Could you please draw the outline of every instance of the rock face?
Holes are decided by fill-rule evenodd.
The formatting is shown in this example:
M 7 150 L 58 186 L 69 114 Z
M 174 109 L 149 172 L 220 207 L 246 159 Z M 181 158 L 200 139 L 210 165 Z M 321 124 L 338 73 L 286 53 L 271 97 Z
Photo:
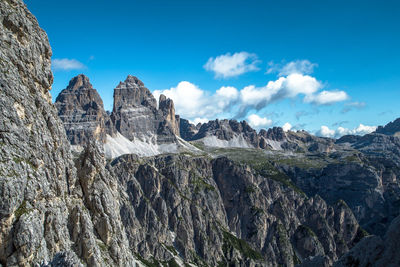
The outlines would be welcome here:
M 379 126 L 375 132 L 387 135 L 391 135 L 395 136 L 400 137 L 400 118 L 399 118 L 394 121 L 389 123 L 385 126 L 384 127 L 380 126 Z
M 67 88 L 61 91 L 56 100 L 55 105 L 58 110 L 58 115 L 62 121 L 69 141 L 73 145 L 85 146 L 89 140 L 97 140 L 103 143 L 106 143 L 106 134 L 112 135 L 114 130 L 110 118 L 104 109 L 102 100 L 97 92 L 93 87 L 89 81 L 89 78 L 84 75 L 78 75 L 71 80 Z
M 165 96 L 165 95 L 161 94 L 159 100 L 159 109 L 162 113 L 164 118 L 165 118 L 166 123 L 169 124 L 172 131 L 176 136 L 180 136 L 180 128 L 179 130 L 180 123 L 180 119 L 178 115 L 175 115 L 175 110 L 173 101 Z
M 45 33 L 39 26 L 34 17 L 20 0 L 0 1 L 0 105 L 2 114 L 0 122 L 0 263 L 4 266 L 45 266 L 49 264 L 62 264 L 66 266 L 80 266 L 84 264 L 95 266 L 104 265 L 104 260 L 109 259 L 109 264 L 132 265 L 134 261 L 131 253 L 124 248 L 123 231 L 117 231 L 118 224 L 110 226 L 109 244 L 114 244 L 116 239 L 121 244 L 115 247 L 119 254 L 114 258 L 115 252 L 102 249 L 102 242 L 90 217 L 98 214 L 99 218 L 106 217 L 104 206 L 112 204 L 98 204 L 95 212 L 89 204 L 86 208 L 83 198 L 86 194 L 80 185 L 79 180 L 89 180 L 89 174 L 77 175 L 63 126 L 57 115 L 57 110 L 51 103 L 50 90 L 53 78 L 50 67 L 52 53 Z
M 216 120 L 207 122 L 201 125 L 197 133 L 192 136 L 190 140 L 202 141 L 206 146 L 215 147 L 258 147 L 258 139 L 257 132 L 249 126 L 246 121 L 238 122 L 235 120 L 220 120 Z
M 312 135 L 305 131 L 289 131 L 285 132 L 281 127 L 274 127 L 267 130 L 260 130 L 259 135 L 260 140 L 259 143 L 260 143 L 259 147 L 265 149 L 281 150 L 297 152 L 328 152 L 334 149 L 334 140 L 329 138 L 315 137 L 317 136 Z
M 354 245 L 359 237 L 361 231 L 355 218 L 350 209 L 342 201 L 330 207 L 319 197 L 308 199 L 303 195 L 268 177 L 260 176 L 245 165 L 238 165 L 226 158 L 210 159 L 203 157 L 194 158 L 180 155 L 158 156 L 153 158 L 141 159 L 133 155 L 126 155 L 113 160 L 107 168 L 119 178 L 119 182 L 125 190 L 122 208 L 122 218 L 132 247 L 142 255 L 153 255 L 160 262 L 169 262 L 179 254 L 186 263 L 192 262 L 198 265 L 236 264 L 242 266 L 274 266 L 279 265 L 290 266 L 315 256 L 320 256 L 332 262 Z
M 235 120 L 217 120 L 219 119 L 195 126 L 187 121 L 183 120 L 181 124 L 181 136 L 188 141 L 196 141 L 201 142 L 210 147 L 231 147 L 254 148 L 259 148 L 269 150 L 277 150 L 297 152 L 330 152 L 334 147 L 335 142 L 334 139 L 317 137 L 310 134 L 305 131 L 299 131 L 295 132 L 291 131 L 286 132 L 280 127 L 274 127 L 267 130 L 261 129 L 258 134 L 254 129 L 250 127 L 246 121 L 239 122 Z
M 179 135 L 178 122 L 175 116 L 174 106 L 172 100 L 166 99 L 164 95 L 160 97 L 160 109 L 157 109 L 157 101 L 151 93 L 138 78 L 129 75 L 124 82 L 122 82 L 114 89 L 114 105 L 111 117 L 117 131 L 130 140 L 134 140 L 135 138 L 144 139 L 151 137 L 155 137 L 158 143 L 166 143 L 175 141 L 175 134 Z
M 176 153 L 182 150 L 193 151 L 197 149 L 179 138 L 180 130 L 180 117 L 176 115 L 173 101 L 161 94 L 158 109 L 155 98 L 139 79 L 133 76 L 128 76 L 125 82 L 121 82 L 114 90 L 114 108 L 111 114 L 106 113 L 103 107 L 103 103 L 98 93 L 92 86 L 86 76 L 78 75 L 71 80 L 67 88 L 62 91 L 57 98 L 55 104 L 58 109 L 58 114 L 64 124 L 68 139 L 72 145 L 74 151 L 81 152 L 91 139 L 98 141 L 104 146 L 107 157 L 112 158 L 124 154 L 135 153 L 141 156 L 150 156 L 166 152 Z
M 188 121 L 188 120 L 181 118 L 180 119 L 180 135 L 184 140 L 189 141 L 193 140 L 193 136 L 195 136 L 201 126 L 200 122 L 197 126 L 196 124 L 196 126 Z
M 338 260 L 333 266 L 337 267 L 358 266 L 363 267 L 371 266 L 375 267 L 382 266 L 400 266 L 400 256 L 398 252 L 400 245 L 400 216 L 393 220 L 387 232 L 383 238 L 376 236 L 368 236 L 362 240 L 352 249 Z
M 333 203 L 341 199 L 345 200 L 354 213 L 360 223 L 368 232 L 376 234 L 383 235 L 392 220 L 399 215 L 400 191 L 400 168 L 400 139 L 397 137 L 374 133 L 360 137 L 352 138 L 348 136 L 338 140 L 329 153 L 315 153 L 297 154 L 297 159 L 276 160 L 276 166 L 288 175 L 294 183 L 310 196 L 318 194 L 329 203 Z

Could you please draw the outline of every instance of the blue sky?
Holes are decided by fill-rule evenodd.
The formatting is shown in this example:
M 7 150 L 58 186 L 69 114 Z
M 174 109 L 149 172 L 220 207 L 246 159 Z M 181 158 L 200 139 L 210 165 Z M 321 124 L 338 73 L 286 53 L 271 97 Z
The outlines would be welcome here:
M 373 128 L 359 127 L 382 125 L 400 116 L 398 105 L 400 97 L 400 5 L 399 1 L 264 1 L 260 0 L 238 1 L 234 0 L 207 1 L 121 1 L 87 0 L 83 1 L 25 0 L 26 4 L 48 34 L 53 51 L 54 81 L 52 93 L 54 99 L 74 75 L 85 73 L 102 97 L 106 109 L 111 110 L 113 90 L 129 73 L 138 77 L 157 95 L 162 92 L 175 99 L 177 112 L 193 121 L 201 119 L 228 118 L 247 119 L 257 128 L 283 125 L 289 123 L 295 129 L 301 128 L 327 136 L 337 136 L 343 133 L 363 133 Z

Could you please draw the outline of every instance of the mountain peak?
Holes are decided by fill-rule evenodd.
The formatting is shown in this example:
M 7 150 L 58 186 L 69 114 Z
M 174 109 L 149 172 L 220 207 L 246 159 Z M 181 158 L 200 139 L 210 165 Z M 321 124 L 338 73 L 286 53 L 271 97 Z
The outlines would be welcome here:
M 392 122 L 390 122 L 384 126 L 379 126 L 375 132 L 387 135 L 400 136 L 400 118 L 398 118 Z
M 140 79 L 135 76 L 131 75 L 128 75 L 124 82 L 125 83 L 133 84 L 137 84 L 139 86 L 144 86 L 144 84 Z
M 83 74 L 81 74 L 76 76 L 71 79 L 67 88 L 67 89 L 72 90 L 78 90 L 82 88 L 85 88 L 92 89 L 93 87 L 89 80 L 89 78 Z

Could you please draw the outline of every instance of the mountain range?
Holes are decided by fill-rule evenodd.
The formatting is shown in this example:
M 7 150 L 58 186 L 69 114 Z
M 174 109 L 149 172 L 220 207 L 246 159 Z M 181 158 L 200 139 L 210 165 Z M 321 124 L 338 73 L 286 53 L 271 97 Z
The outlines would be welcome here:
M 256 131 L 245 121 L 217 120 L 195 125 L 175 114 L 174 102 L 163 95 L 157 100 L 137 77 L 129 76 L 115 87 L 113 112 L 106 112 L 101 98 L 85 75 L 75 76 L 52 104 L 50 91 L 53 80 L 51 69 L 51 49 L 46 34 L 21 0 L 0 1 L 0 106 L 2 111 L 0 126 L 0 264 L 6 266 L 400 266 L 400 224 L 400 118 L 373 132 L 364 136 L 348 135 L 338 139 L 317 137 L 305 131 L 285 131 L 279 127 Z

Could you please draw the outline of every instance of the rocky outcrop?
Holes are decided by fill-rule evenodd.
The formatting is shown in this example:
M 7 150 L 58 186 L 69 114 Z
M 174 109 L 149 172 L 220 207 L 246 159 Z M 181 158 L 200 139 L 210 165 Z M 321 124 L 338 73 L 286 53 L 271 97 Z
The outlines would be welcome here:
M 338 141 L 330 153 L 315 153 L 297 154 L 297 158 L 280 160 L 276 160 L 275 165 L 288 175 L 294 183 L 310 196 L 318 194 L 329 203 L 333 203 L 341 199 L 345 200 L 354 213 L 360 223 L 368 232 L 376 234 L 383 235 L 392 220 L 399 215 L 400 191 L 400 168 L 400 140 L 396 137 L 373 133 L 357 138 L 344 137 Z
M 171 128 L 173 133 L 177 136 L 181 135 L 180 134 L 179 125 L 180 127 L 180 119 L 178 115 L 175 115 L 175 110 L 173 101 L 165 96 L 165 95 L 161 94 L 159 100 L 159 109 L 162 113 L 165 120 L 167 124 L 169 124 Z
M 61 91 L 56 99 L 55 104 L 58 110 L 58 114 L 64 125 L 68 139 L 72 145 L 84 146 L 91 140 L 97 140 L 103 143 L 106 143 L 106 134 L 112 135 L 114 131 L 114 128 L 108 115 L 104 109 L 102 100 L 97 92 L 93 87 L 89 80 L 90 79 L 82 74 L 71 79 L 67 88 Z
M 60 264 L 67 266 L 80 266 L 84 265 L 99 266 L 105 265 L 104 259 L 110 259 L 109 264 L 113 265 L 122 262 L 128 265 L 133 262 L 132 254 L 124 249 L 119 250 L 118 260 L 114 261 L 110 253 L 102 249 L 102 242 L 98 234 L 83 200 L 85 193 L 81 186 L 82 179 L 90 175 L 78 176 L 76 172 L 63 126 L 51 101 L 50 90 L 53 78 L 50 67 L 52 53 L 45 33 L 39 26 L 35 18 L 20 0 L 0 1 L 0 105 L 2 114 L 0 121 L 0 264 L 7 266 L 42 266 Z M 99 217 L 104 217 L 107 213 L 102 210 L 98 210 Z
M 196 134 L 191 137 L 191 140 L 195 141 L 199 141 L 203 142 L 206 146 L 213 147 L 258 147 L 258 139 L 257 132 L 249 126 L 246 121 L 239 122 L 235 120 L 220 120 L 216 119 L 216 120 L 205 123 L 201 125 Z M 187 128 L 193 131 L 193 127 Z
M 38 25 L 37 21 L 29 12 L 21 1 L 0 1 L 0 87 L 0 105 L 2 115 L 0 119 L 0 220 L 0 263 L 7 266 L 28 265 L 51 259 L 58 251 L 69 250 L 71 245 L 66 220 L 61 217 L 67 213 L 62 199 L 75 191 L 76 177 L 70 155 L 68 142 L 65 138 L 64 130 L 57 116 L 56 109 L 52 106 L 49 92 L 53 79 L 50 67 L 52 53 L 45 33 Z M 57 247 L 54 241 L 55 234 L 59 237 Z
M 285 132 L 281 127 L 274 127 L 267 130 L 261 129 L 258 134 L 246 121 L 239 122 L 235 120 L 217 120 L 219 119 L 195 126 L 187 121 L 182 120 L 181 127 L 181 135 L 185 140 L 201 142 L 208 147 L 230 147 L 253 148 L 259 148 L 269 150 L 277 150 L 297 152 L 328 152 L 334 150 L 335 139 L 317 137 L 304 131 L 289 131 Z
M 354 266 L 365 267 L 369 266 L 373 267 L 384 266 L 400 266 L 400 256 L 398 252 L 400 245 L 400 216 L 394 219 L 382 240 L 382 238 L 378 236 L 368 236 L 362 240 L 352 249 L 340 258 L 334 265 L 336 267 L 347 267 Z
M 379 126 L 376 130 L 375 132 L 378 133 L 400 137 L 400 118 L 399 118 L 391 122 L 384 126 Z
M 330 207 L 319 197 L 308 199 L 303 195 L 270 178 L 258 175 L 247 166 L 239 165 L 225 158 L 211 160 L 205 157 L 194 158 L 180 155 L 159 156 L 145 159 L 132 155 L 125 155 L 114 160 L 108 167 L 125 190 L 121 212 L 123 221 L 131 247 L 146 259 L 152 262 L 151 255 L 160 262 L 169 262 L 177 259 L 177 254 L 187 263 L 193 262 L 198 265 L 206 264 L 210 266 L 231 264 L 235 262 L 242 266 L 257 265 L 261 266 L 280 265 L 290 266 L 315 256 L 321 256 L 332 262 L 354 245 L 361 229 L 350 209 L 342 201 Z
M 180 117 L 176 115 L 173 101 L 163 95 L 160 95 L 159 110 L 155 99 L 151 93 L 140 80 L 133 76 L 128 76 L 125 82 L 120 82 L 114 92 L 114 106 L 113 111 L 110 115 L 104 110 L 102 101 L 98 93 L 92 86 L 86 76 L 80 75 L 73 78 L 67 88 L 62 91 L 57 98 L 55 104 L 58 109 L 58 114 L 63 122 L 68 138 L 74 151 L 81 152 L 91 139 L 98 141 L 103 144 L 107 158 L 114 158 L 123 154 L 135 153 L 141 156 L 150 156 L 162 153 L 175 153 L 183 151 L 189 151 L 196 152 L 197 149 L 179 138 L 180 132 Z
M 281 127 L 274 127 L 267 130 L 260 130 L 259 135 L 260 140 L 259 143 L 260 143 L 259 147 L 265 149 L 281 150 L 297 152 L 328 152 L 334 149 L 334 140 L 329 138 L 325 138 L 319 137 L 312 135 L 305 131 L 289 131 L 285 132 Z
M 196 135 L 198 131 L 201 126 L 201 122 L 196 125 L 193 124 L 189 122 L 190 121 L 182 118 L 180 118 L 180 135 L 184 140 L 188 141 L 192 141 L 194 136 Z
M 136 138 L 143 139 L 154 137 L 158 143 L 170 143 L 176 141 L 175 134 L 179 134 L 178 123 L 175 117 L 174 106 L 172 100 L 161 97 L 161 109 L 157 109 L 157 103 L 155 98 L 139 79 L 133 76 L 129 75 L 124 82 L 122 82 L 114 89 L 114 105 L 111 117 L 117 131 L 127 138 L 132 141 Z

